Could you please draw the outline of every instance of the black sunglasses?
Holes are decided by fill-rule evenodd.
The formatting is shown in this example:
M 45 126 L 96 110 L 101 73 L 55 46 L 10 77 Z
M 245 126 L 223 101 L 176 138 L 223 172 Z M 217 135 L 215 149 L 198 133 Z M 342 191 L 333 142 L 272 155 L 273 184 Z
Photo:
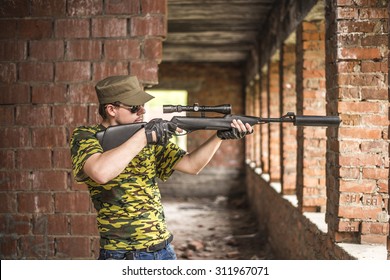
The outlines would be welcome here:
M 115 106 L 116 107 L 120 107 L 129 111 L 134 114 L 135 113 L 136 113 L 145 105 L 126 105 L 119 103 L 112 103 L 111 105 Z
M 129 105 L 131 106 L 127 105 L 120 104 L 117 106 L 125 109 L 129 111 L 134 114 L 135 113 L 136 113 L 140 110 L 143 105 Z

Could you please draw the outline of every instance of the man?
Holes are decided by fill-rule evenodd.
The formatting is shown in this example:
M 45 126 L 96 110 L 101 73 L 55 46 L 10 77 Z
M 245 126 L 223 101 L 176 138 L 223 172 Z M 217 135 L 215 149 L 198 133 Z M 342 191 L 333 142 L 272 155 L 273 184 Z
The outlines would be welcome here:
M 241 122 L 233 121 L 231 130 L 217 132 L 203 144 L 191 153 L 187 153 L 168 140 L 176 130 L 169 122 L 158 119 L 152 120 L 125 142 L 116 148 L 104 152 L 96 137 L 96 133 L 105 129 L 110 126 L 133 123 L 142 122 L 145 111 L 143 105 L 154 97 L 142 90 L 136 76 L 111 76 L 99 82 L 95 87 L 100 105 L 99 114 L 103 117 L 100 125 L 77 127 L 73 133 L 71 141 L 71 151 L 73 170 L 76 181 L 87 184 L 97 213 L 97 222 L 100 235 L 100 252 L 99 259 L 176 259 L 176 255 L 170 243 L 173 238 L 172 234 L 167 230 L 161 198 L 156 179 L 167 180 L 175 170 L 191 174 L 197 174 L 206 166 L 220 146 L 223 139 L 239 139 L 252 132 L 252 128 L 249 124 L 245 125 Z

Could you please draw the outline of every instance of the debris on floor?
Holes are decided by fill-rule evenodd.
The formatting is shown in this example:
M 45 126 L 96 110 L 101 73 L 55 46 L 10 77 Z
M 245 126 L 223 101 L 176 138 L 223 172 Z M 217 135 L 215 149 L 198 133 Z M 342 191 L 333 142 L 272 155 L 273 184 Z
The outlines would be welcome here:
M 165 214 L 168 226 L 174 237 L 172 244 L 175 248 L 178 259 L 183 259 L 196 260 L 194 259 L 207 260 L 229 259 L 238 260 L 263 259 L 274 259 L 271 249 L 266 242 L 266 238 L 258 232 L 257 222 L 255 217 L 246 205 L 245 199 L 242 198 L 231 200 L 226 197 L 220 196 L 213 199 L 198 198 L 190 199 L 164 199 Z

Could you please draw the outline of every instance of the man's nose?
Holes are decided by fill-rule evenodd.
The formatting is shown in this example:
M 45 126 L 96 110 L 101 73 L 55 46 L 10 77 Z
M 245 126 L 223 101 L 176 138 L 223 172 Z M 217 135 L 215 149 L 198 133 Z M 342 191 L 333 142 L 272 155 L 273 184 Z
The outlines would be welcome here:
M 141 105 L 140 109 L 138 110 L 137 115 L 140 115 L 145 114 L 146 111 L 144 105 Z

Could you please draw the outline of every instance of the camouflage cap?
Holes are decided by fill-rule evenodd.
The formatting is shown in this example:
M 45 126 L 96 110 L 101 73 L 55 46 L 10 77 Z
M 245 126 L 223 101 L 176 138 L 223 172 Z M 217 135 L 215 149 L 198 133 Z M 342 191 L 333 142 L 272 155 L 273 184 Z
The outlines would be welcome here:
M 129 105 L 142 105 L 155 97 L 143 91 L 136 76 L 110 76 L 98 82 L 95 87 L 97 94 L 98 99 L 100 104 L 105 104 L 112 103 L 118 101 L 124 104 Z

